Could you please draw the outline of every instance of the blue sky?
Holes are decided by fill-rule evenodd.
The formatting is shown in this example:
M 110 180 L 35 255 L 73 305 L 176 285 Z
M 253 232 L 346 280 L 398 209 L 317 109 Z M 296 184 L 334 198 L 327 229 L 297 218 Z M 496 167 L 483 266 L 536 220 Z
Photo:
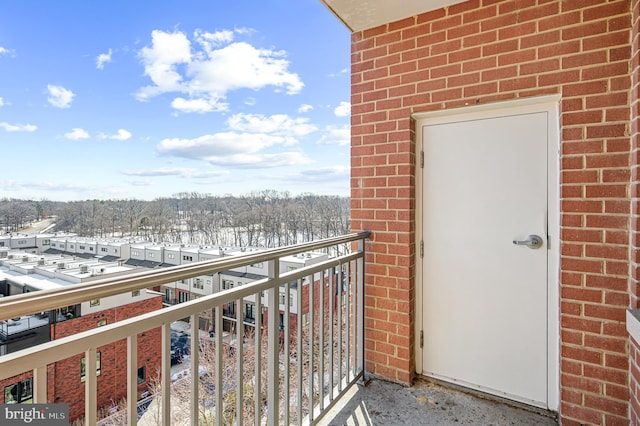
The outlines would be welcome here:
M 1 0 L 0 7 L 0 197 L 61 201 L 95 199 L 152 199 L 184 192 L 239 195 L 262 189 L 323 194 L 349 195 L 349 89 L 350 33 L 318 0 L 108 0 L 77 1 L 65 0 Z

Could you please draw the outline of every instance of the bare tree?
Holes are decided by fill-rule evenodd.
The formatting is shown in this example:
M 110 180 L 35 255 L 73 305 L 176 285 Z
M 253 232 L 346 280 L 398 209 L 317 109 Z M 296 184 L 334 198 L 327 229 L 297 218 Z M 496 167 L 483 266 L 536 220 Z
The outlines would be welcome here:
M 97 237 L 114 236 L 141 236 L 150 241 L 194 243 L 203 245 L 274 247 L 293 244 L 331 236 L 349 233 L 349 199 L 345 197 L 315 195 L 307 193 L 292 198 L 288 192 L 262 190 L 239 196 L 214 196 L 192 192 L 179 193 L 169 198 L 161 198 L 151 201 L 129 200 L 91 200 L 60 203 L 43 200 L 39 202 L 6 199 L 0 200 L 0 219 L 6 231 L 16 231 L 23 228 L 24 224 L 41 216 L 46 212 L 57 216 L 56 230 L 77 233 L 81 236 Z

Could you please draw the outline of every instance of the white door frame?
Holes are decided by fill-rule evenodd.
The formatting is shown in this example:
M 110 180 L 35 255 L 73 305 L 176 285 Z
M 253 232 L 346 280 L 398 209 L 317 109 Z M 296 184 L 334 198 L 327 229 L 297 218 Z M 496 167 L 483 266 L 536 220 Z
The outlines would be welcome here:
M 559 220 L 559 158 L 560 136 L 559 107 L 561 94 L 544 96 L 427 112 L 412 114 L 415 123 L 416 137 L 416 231 L 416 292 L 415 349 L 416 370 L 419 375 L 423 370 L 423 350 L 420 346 L 423 321 L 422 306 L 424 294 L 423 281 L 423 260 L 420 254 L 420 242 L 423 231 L 423 170 L 420 165 L 422 149 L 422 127 L 426 125 L 525 113 L 548 112 L 548 155 L 547 164 L 548 176 L 547 183 L 548 205 L 548 215 L 547 219 L 548 235 L 546 240 L 548 244 L 547 278 L 548 290 L 548 364 L 548 409 L 558 412 L 559 402 L 559 341 L 560 337 L 559 308 L 560 303 L 559 282 L 559 247 L 560 243 Z

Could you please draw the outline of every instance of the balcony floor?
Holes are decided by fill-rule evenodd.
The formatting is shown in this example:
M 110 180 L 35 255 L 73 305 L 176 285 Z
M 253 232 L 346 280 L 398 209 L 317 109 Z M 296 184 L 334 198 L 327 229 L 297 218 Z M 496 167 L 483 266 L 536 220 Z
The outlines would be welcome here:
M 494 398 L 466 392 L 421 378 L 418 378 L 411 388 L 397 384 L 380 380 L 371 380 L 364 386 L 357 385 L 320 421 L 321 425 L 400 425 L 404 426 L 421 425 L 459 425 L 463 424 L 484 425 L 537 425 L 558 425 L 557 420 L 542 410 L 534 411 L 510 404 Z

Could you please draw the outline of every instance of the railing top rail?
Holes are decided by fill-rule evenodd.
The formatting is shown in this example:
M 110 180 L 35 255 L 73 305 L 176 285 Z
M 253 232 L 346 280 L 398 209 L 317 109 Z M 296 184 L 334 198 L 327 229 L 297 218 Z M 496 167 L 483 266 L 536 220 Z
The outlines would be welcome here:
M 0 320 L 4 320 L 43 311 L 55 309 L 76 304 L 90 300 L 116 295 L 136 290 L 173 282 L 200 275 L 212 274 L 235 268 L 278 259 L 282 257 L 307 251 L 315 250 L 365 239 L 370 236 L 370 231 L 361 232 L 278 248 L 235 256 L 168 267 L 155 270 L 136 272 L 128 275 L 101 279 L 54 289 L 44 290 L 22 294 L 4 298 L 0 298 Z

